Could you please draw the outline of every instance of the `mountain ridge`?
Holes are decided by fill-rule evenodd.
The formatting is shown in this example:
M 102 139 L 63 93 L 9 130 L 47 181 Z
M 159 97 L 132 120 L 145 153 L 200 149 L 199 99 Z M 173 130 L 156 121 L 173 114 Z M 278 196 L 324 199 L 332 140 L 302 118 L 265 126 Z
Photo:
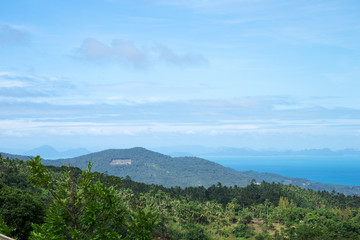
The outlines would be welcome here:
M 49 160 L 42 161 L 46 165 L 52 165 L 57 166 L 69 164 L 83 169 L 87 167 L 88 163 L 93 162 L 93 171 L 105 172 L 110 175 L 120 176 L 121 177 L 130 176 L 133 180 L 143 182 L 150 184 L 156 184 L 163 185 L 167 187 L 176 186 L 186 187 L 187 186 L 209 186 L 220 181 L 225 185 L 233 185 L 246 186 L 252 179 L 249 175 L 242 174 L 235 170 L 224 167 L 219 164 L 199 158 L 193 157 L 173 157 L 139 147 L 129 149 L 111 149 L 93 153 L 69 159 Z M 127 164 L 120 163 L 125 160 L 132 161 Z M 119 164 L 110 164 L 117 160 Z

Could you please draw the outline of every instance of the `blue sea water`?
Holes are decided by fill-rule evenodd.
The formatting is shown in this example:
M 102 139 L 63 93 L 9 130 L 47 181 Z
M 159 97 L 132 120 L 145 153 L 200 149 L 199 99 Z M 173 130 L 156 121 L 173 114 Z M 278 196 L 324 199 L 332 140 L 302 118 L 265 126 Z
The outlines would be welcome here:
M 259 172 L 263 172 L 276 173 L 284 176 L 304 178 L 317 182 L 337 184 L 352 185 L 356 185 L 360 186 L 360 156 L 330 157 L 296 157 L 281 156 L 261 157 L 241 157 L 204 157 L 207 159 L 233 169 L 240 171 L 253 170 Z

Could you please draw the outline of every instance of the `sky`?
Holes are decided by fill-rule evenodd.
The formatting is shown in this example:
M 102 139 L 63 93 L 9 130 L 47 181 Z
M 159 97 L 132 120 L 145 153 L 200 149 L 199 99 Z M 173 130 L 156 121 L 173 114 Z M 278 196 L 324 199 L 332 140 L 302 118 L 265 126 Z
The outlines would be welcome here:
M 2 0 L 0 10 L 0 151 L 21 151 L 49 144 L 60 150 L 82 147 L 92 150 L 140 146 L 150 147 L 198 145 L 212 147 L 229 147 L 263 149 L 354 148 L 360 150 L 360 2 L 356 0 L 319 0 L 309 1 L 287 0 L 79 0 L 47 1 L 43 0 Z

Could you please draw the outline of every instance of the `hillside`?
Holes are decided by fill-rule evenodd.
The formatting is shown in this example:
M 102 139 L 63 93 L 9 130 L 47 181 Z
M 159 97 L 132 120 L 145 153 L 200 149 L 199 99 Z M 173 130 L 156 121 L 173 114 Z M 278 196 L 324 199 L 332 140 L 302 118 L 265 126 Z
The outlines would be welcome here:
M 220 181 L 223 185 L 233 185 L 244 186 L 250 183 L 252 177 L 203 159 L 194 157 L 177 157 L 175 158 L 141 148 L 131 148 L 133 149 L 114 150 L 107 150 L 89 154 L 74 158 L 57 160 L 48 160 L 43 162 L 44 164 L 58 166 L 70 164 L 72 166 L 78 167 L 82 169 L 86 168 L 89 162 L 93 162 L 93 171 L 106 172 L 107 174 L 121 177 L 130 176 L 133 180 L 150 184 L 159 184 L 167 187 L 174 186 L 186 187 L 189 186 L 203 186 L 207 187 Z
M 264 181 L 295 185 L 315 190 L 323 190 L 331 192 L 334 191 L 350 195 L 360 195 L 360 186 L 349 186 L 337 184 L 326 184 L 312 181 L 302 178 L 287 177 L 271 173 L 264 173 L 252 171 L 236 171 L 222 166 L 218 164 L 201 158 L 193 157 L 172 157 L 142 148 L 137 147 L 129 149 L 116 149 L 106 150 L 77 157 L 68 159 L 48 160 L 43 161 L 44 164 L 56 166 L 67 165 L 78 167 L 82 169 L 86 168 L 89 162 L 93 162 L 93 170 L 111 175 L 122 177 L 128 176 L 135 181 L 151 184 L 159 184 L 167 187 L 176 186 L 184 187 L 193 186 L 203 186 L 208 187 L 219 182 L 225 185 L 247 186 L 253 178 L 258 182 Z M 29 157 L 1 153 L 4 157 L 15 158 L 27 160 Z
M 12 154 L 0 152 L 0 154 L 2 158 L 17 159 L 26 161 L 30 159 L 28 156 L 20 155 L 16 154 Z
M 274 182 L 283 184 L 288 185 L 293 185 L 302 187 L 307 189 L 311 189 L 317 191 L 326 191 L 331 192 L 333 191 L 342 193 L 346 195 L 360 195 L 360 186 L 352 186 L 337 184 L 329 184 L 312 181 L 308 179 L 303 178 L 287 177 L 272 173 L 267 173 L 252 171 L 242 171 L 241 173 L 249 175 L 254 179 L 255 179 L 259 182 L 261 181 L 270 182 Z
M 294 186 L 264 182 L 257 184 L 253 182 L 245 187 L 228 187 L 221 184 L 213 185 L 209 187 L 166 188 L 158 185 L 148 185 L 132 181 L 128 178 L 122 179 L 76 168 L 43 166 L 39 157 L 27 162 L 16 159 L 0 158 L 0 233 L 22 240 L 75 239 L 165 239 L 201 239 L 205 240 L 220 239 L 335 239 L 360 239 L 360 197 L 324 192 L 319 192 Z

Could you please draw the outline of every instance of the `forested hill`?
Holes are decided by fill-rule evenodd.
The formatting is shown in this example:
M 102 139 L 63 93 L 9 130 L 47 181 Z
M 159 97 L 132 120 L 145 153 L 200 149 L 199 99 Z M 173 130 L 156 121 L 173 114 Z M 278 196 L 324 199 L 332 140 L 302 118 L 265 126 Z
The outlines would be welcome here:
M 0 154 L 2 158 L 17 159 L 26 161 L 30 159 L 30 157 L 28 156 L 20 155 L 16 154 L 12 154 L 0 152 Z
M 193 157 L 172 157 L 148 150 L 143 148 L 138 147 L 129 149 L 116 149 L 106 150 L 77 157 L 68 159 L 50 160 L 43 161 L 44 164 L 56 166 L 69 165 L 85 169 L 89 162 L 93 162 L 93 170 L 111 175 L 122 177 L 129 176 L 136 181 L 151 184 L 159 184 L 167 187 L 176 186 L 186 187 L 191 186 L 203 186 L 207 187 L 220 182 L 224 185 L 228 185 L 247 186 L 253 178 L 258 182 L 264 181 L 295 185 L 316 190 L 336 191 L 348 195 L 360 195 L 360 186 L 348 186 L 336 184 L 327 184 L 311 181 L 307 179 L 287 177 L 271 173 L 261 173 L 253 171 L 236 171 L 204 159 Z M 5 157 L 23 159 L 27 161 L 28 157 L 8 154 L 1 154 Z
M 93 162 L 93 170 L 111 175 L 122 177 L 129 176 L 136 181 L 143 182 L 149 184 L 158 184 L 166 187 L 177 186 L 183 187 L 192 186 L 203 186 L 207 187 L 220 181 L 223 185 L 233 185 L 244 186 L 250 183 L 253 177 L 222 166 L 216 163 L 199 158 L 193 157 L 177 157 L 175 158 L 145 149 L 137 147 L 136 148 L 117 150 L 113 149 L 89 154 L 75 158 L 43 161 L 44 164 L 58 166 L 70 164 L 70 165 L 83 169 L 87 167 L 89 162 Z

